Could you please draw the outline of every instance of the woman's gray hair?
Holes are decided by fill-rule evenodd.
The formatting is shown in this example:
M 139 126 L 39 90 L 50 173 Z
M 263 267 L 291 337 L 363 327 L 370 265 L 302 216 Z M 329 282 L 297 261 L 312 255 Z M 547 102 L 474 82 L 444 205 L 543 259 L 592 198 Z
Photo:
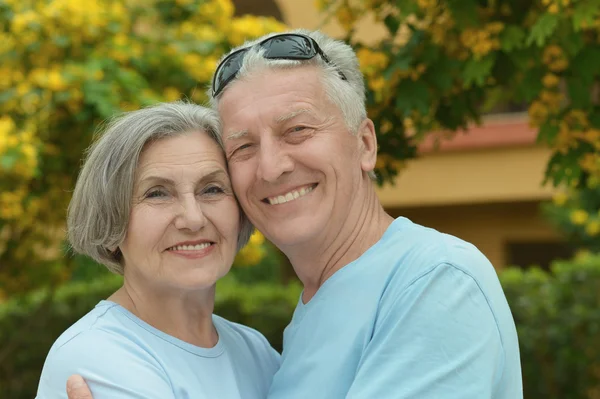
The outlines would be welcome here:
M 105 266 L 114 273 L 123 274 L 124 266 L 122 256 L 118 247 L 125 238 L 130 214 L 135 176 L 139 158 L 145 146 L 155 141 L 195 131 L 204 131 L 223 149 L 218 115 L 210 109 L 189 103 L 179 101 L 171 103 L 163 103 L 117 116 L 109 122 L 100 138 L 87 150 L 84 164 L 80 172 L 68 210 L 67 223 L 67 231 L 68 239 L 74 251 L 88 256 Z M 246 244 L 254 228 L 240 208 L 241 219 L 238 240 L 238 250 Z
M 322 72 L 322 81 L 325 92 L 331 102 L 339 108 L 343 116 L 346 125 L 350 132 L 356 134 L 362 122 L 367 118 L 364 76 L 360 70 L 358 59 L 352 47 L 342 41 L 333 39 L 319 31 L 311 31 L 303 29 L 296 29 L 285 33 L 302 34 L 313 38 L 330 61 L 330 63 L 325 62 L 322 57 L 318 56 L 306 61 L 278 59 L 264 59 L 264 49 L 254 45 L 270 37 L 281 34 L 277 33 L 269 34 L 255 40 L 249 41 L 238 47 L 231 50 L 230 53 L 221 58 L 219 64 L 230 54 L 241 49 L 249 48 L 245 55 L 240 69 L 235 79 L 243 79 L 253 73 L 270 68 L 292 68 L 308 64 L 318 66 Z M 212 86 L 208 91 L 208 95 L 212 108 L 218 111 L 219 99 L 225 89 L 216 97 L 212 97 Z M 369 172 L 369 176 L 372 180 L 376 180 L 375 172 Z M 342 80 L 339 73 L 343 73 L 347 80 Z

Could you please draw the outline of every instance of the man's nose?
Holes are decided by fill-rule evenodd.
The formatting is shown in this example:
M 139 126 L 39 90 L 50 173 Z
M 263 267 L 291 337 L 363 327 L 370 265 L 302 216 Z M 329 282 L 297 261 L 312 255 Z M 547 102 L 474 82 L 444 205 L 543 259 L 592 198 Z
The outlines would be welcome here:
M 284 147 L 285 144 L 278 143 L 276 140 L 261 143 L 258 156 L 259 158 L 257 172 L 257 177 L 265 181 L 272 183 L 276 182 L 281 176 L 288 172 L 291 172 L 294 168 L 294 161 Z

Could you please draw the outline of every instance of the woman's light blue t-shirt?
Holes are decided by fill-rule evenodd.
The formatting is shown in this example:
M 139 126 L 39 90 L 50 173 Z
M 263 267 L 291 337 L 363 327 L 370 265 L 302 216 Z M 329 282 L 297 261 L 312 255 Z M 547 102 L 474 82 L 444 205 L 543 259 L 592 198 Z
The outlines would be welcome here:
M 171 398 L 186 399 L 222 398 L 227 399 L 257 399 L 266 397 L 274 374 L 279 367 L 280 361 L 279 355 L 259 332 L 248 327 L 231 322 L 213 315 L 213 321 L 219 336 L 218 344 L 212 348 L 201 348 L 185 342 L 162 332 L 146 323 L 119 305 L 109 301 L 101 301 L 96 307 L 62 334 L 54 344 L 50 351 L 43 368 L 37 395 L 38 399 L 67 399 L 66 382 L 71 374 L 81 374 L 88 383 L 95 399 L 167 399 Z

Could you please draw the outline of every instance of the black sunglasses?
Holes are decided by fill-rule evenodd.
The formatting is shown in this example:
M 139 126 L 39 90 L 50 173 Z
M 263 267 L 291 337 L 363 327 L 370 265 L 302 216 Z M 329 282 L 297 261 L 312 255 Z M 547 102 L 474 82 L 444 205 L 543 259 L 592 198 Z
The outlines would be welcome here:
M 327 64 L 334 65 L 321 49 L 313 38 L 302 34 L 286 33 L 270 37 L 257 44 L 264 49 L 264 58 L 269 59 L 308 60 L 314 58 L 318 53 Z M 252 47 L 247 47 L 234 52 L 230 54 L 219 64 L 213 77 L 212 88 L 213 97 L 215 97 L 235 78 L 241 67 L 245 54 Z M 347 80 L 346 76 L 338 69 L 338 72 L 342 80 Z

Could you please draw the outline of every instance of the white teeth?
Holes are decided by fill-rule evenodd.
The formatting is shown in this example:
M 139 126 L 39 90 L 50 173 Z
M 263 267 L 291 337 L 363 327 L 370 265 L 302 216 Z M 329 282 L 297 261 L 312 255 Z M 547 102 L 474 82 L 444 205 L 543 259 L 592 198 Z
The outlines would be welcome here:
M 284 195 L 280 195 L 275 197 L 269 197 L 267 198 L 270 204 L 273 205 L 280 204 L 292 201 L 305 195 L 311 192 L 315 188 L 312 186 L 308 187 L 304 187 L 299 190 L 294 190 L 289 192 Z
M 169 250 L 178 251 L 197 251 L 202 250 L 210 246 L 212 244 L 208 243 L 201 243 L 203 244 L 187 245 L 179 245 L 169 248 Z

